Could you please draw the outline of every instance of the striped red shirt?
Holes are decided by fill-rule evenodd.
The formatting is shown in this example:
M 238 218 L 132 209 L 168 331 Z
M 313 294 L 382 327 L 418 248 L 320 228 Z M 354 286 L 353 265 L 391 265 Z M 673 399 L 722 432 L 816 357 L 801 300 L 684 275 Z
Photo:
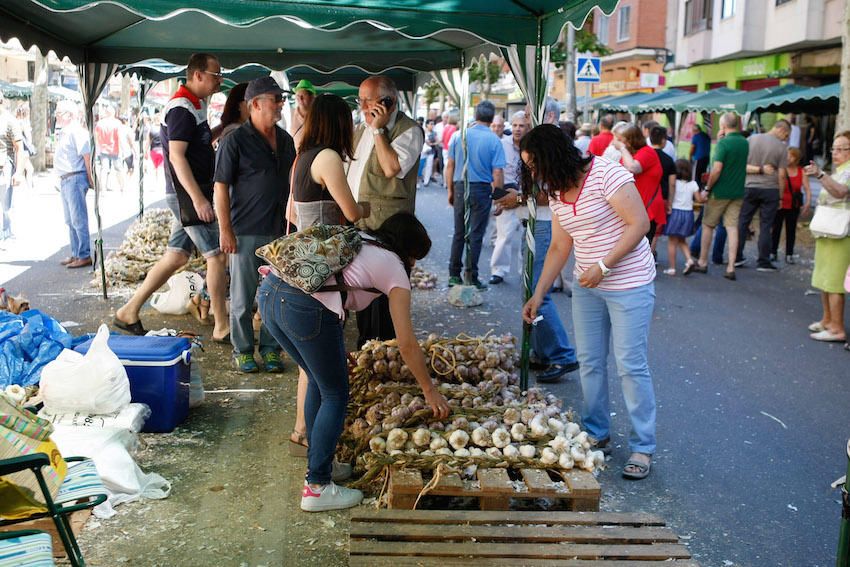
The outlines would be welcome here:
M 574 241 L 575 266 L 574 275 L 577 280 L 582 273 L 602 259 L 611 251 L 622 236 L 626 225 L 608 201 L 622 186 L 634 182 L 634 176 L 621 165 L 596 156 L 575 202 L 562 202 L 559 193 L 548 202 L 554 218 Z M 656 274 L 653 258 L 647 238 L 642 238 L 636 247 L 613 266 L 608 266 L 612 272 L 603 278 L 597 288 L 611 291 L 635 288 L 654 281 Z

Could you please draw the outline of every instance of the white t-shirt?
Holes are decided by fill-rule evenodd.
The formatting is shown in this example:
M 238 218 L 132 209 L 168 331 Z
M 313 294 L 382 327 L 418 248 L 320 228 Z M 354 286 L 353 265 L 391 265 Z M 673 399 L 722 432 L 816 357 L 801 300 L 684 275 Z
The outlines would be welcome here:
M 678 210 L 691 211 L 693 210 L 694 194 L 699 192 L 699 187 L 695 181 L 685 181 L 676 179 L 674 199 L 673 198 L 672 208 Z
M 801 138 L 801 130 L 799 126 L 795 125 L 791 125 L 791 130 L 788 141 L 788 147 L 800 148 Z
M 626 184 L 634 183 L 634 176 L 619 164 L 597 157 L 593 161 L 590 169 L 574 203 L 562 201 L 559 194 L 549 200 L 554 220 L 570 235 L 574 243 L 575 266 L 574 275 L 577 280 L 585 271 L 602 259 L 613 249 L 624 233 L 626 224 L 609 203 L 609 199 Z M 635 288 L 652 282 L 656 275 L 653 256 L 647 239 L 642 237 L 636 247 L 613 266 L 608 266 L 612 272 L 603 278 L 597 287 L 602 290 L 622 290 Z
M 402 180 L 407 174 L 411 168 L 418 165 L 420 155 L 424 142 L 424 134 L 421 128 L 411 127 L 393 140 L 390 144 L 397 154 L 401 168 L 396 177 Z M 362 176 L 369 158 L 374 147 L 374 138 L 371 127 L 366 124 L 354 154 L 354 160 L 348 162 L 347 179 L 355 201 L 359 199 L 359 192 Z M 395 126 L 398 114 L 397 109 L 392 115 L 386 127 L 388 132 Z

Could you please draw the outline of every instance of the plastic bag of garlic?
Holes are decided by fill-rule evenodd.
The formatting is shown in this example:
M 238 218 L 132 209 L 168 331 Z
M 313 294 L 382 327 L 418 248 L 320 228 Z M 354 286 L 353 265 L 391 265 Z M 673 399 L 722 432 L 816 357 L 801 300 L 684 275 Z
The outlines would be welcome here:
M 411 287 L 417 289 L 429 290 L 435 288 L 437 284 L 437 276 L 432 273 L 426 271 L 418 266 L 414 266 L 411 272 L 410 277 Z
M 377 480 L 388 466 L 434 470 L 443 465 L 469 477 L 480 467 L 567 469 L 579 468 L 592 472 L 604 466 L 605 458 L 601 451 L 593 451 L 589 437 L 573 420 L 573 412 L 563 410 L 561 400 L 539 388 L 519 391 L 517 339 L 511 335 L 474 337 L 440 338 L 433 334 L 421 343 L 432 375 L 453 409 L 453 415 L 445 421 L 434 420 L 411 373 L 402 360 L 395 341 L 370 341 L 354 356 L 355 362 L 350 372 L 351 395 L 347 419 L 338 455 L 341 460 L 355 461 L 356 469 L 364 473 L 356 485 L 364 487 Z

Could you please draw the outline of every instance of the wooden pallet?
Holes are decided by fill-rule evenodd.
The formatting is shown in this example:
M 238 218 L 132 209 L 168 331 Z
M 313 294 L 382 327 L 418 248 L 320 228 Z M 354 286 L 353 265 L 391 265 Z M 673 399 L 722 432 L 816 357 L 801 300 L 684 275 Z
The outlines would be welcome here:
M 653 566 L 698 567 L 685 546 L 680 543 L 676 534 L 658 516 L 641 513 L 470 511 L 422 510 L 357 510 L 351 515 L 349 567 L 413 566 L 466 567 L 473 565 L 608 567 L 648 567 Z
M 437 485 L 426 494 L 422 499 L 439 496 L 477 498 L 480 510 L 508 510 L 512 507 L 527 506 L 537 499 L 545 499 L 564 509 L 575 511 L 598 511 L 601 492 L 600 485 L 592 474 L 581 470 L 564 471 L 562 479 L 559 475 L 538 469 L 507 470 L 500 468 L 484 468 L 477 471 L 475 480 L 464 480 L 457 474 L 442 475 Z M 391 468 L 388 486 L 388 507 L 395 509 L 413 509 L 417 498 L 427 483 L 419 470 L 413 469 L 404 470 Z
M 44 531 L 51 535 L 53 552 L 54 557 L 59 558 L 67 557 L 66 551 L 61 539 L 58 534 L 54 521 L 50 518 L 39 518 L 39 519 L 13 524 L 0 527 L 0 531 L 10 531 L 27 530 L 31 529 Z M 91 509 L 84 509 L 73 512 L 69 517 L 69 522 L 75 537 L 79 535 L 92 513 Z

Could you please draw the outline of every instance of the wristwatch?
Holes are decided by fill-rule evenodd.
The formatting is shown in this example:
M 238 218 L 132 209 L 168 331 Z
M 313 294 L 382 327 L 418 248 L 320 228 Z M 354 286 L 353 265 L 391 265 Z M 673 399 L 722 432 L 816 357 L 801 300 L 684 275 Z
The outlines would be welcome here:
M 606 266 L 603 261 L 604 260 L 598 260 L 598 265 L 601 271 L 603 277 L 605 277 L 609 275 L 611 271 L 611 269 Z
M 824 177 L 825 173 L 822 171 L 820 171 L 816 176 L 817 179 L 820 179 Z
M 373 137 L 374 136 L 375 136 L 386 133 L 386 129 L 382 127 L 381 128 L 377 128 L 372 130 Z

